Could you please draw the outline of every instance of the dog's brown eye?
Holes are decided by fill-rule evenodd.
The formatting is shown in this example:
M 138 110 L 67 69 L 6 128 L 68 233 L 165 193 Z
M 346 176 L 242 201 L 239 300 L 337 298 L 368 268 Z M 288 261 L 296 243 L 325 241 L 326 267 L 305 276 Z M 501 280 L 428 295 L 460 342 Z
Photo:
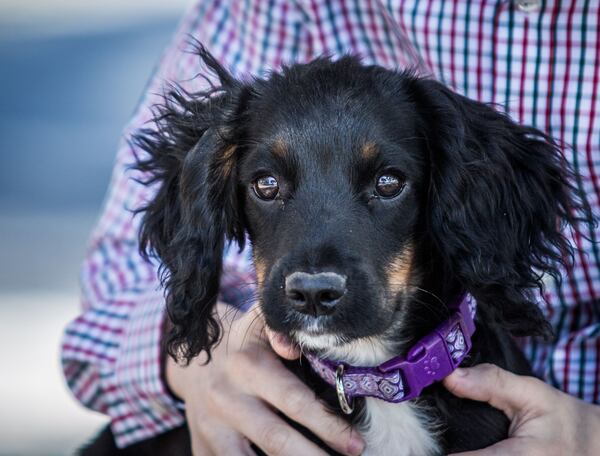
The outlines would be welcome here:
M 379 196 L 386 198 L 391 198 L 398 195 L 404 188 L 405 184 L 403 179 L 396 175 L 391 173 L 390 173 L 380 175 L 377 179 L 376 186 L 376 191 Z
M 264 176 L 254 181 L 253 187 L 254 191 L 259 198 L 265 200 L 270 200 L 274 199 L 277 195 L 279 191 L 279 186 L 277 180 L 272 176 Z

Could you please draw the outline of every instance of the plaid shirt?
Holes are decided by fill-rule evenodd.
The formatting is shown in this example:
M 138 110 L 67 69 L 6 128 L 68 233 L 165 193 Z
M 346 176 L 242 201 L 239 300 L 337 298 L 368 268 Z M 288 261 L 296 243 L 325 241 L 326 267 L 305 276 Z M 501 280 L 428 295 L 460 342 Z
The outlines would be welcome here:
M 199 40 L 237 76 L 261 74 L 286 62 L 307 61 L 323 53 L 338 55 L 348 52 L 360 54 L 366 62 L 393 68 L 416 64 L 422 73 L 430 73 L 462 94 L 477 100 L 499 104 L 517 121 L 535 126 L 568 145 L 563 151 L 580 177 L 578 181 L 595 213 L 599 214 L 600 182 L 600 5 L 594 0 L 353 0 L 341 1 L 317 0 L 204 0 L 189 9 L 157 69 L 134 116 L 124 133 L 103 214 L 93 234 L 82 271 L 83 311 L 65 330 L 62 348 L 63 368 L 70 388 L 84 405 L 110 415 L 118 446 L 124 446 L 175 427 L 185 418 L 161 381 L 159 343 L 165 303 L 157 279 L 157 264 L 144 262 L 139 256 L 137 235 L 140 220 L 129 211 L 148 199 L 152 191 L 136 182 L 136 173 L 128 168 L 135 158 L 127 137 L 151 118 L 150 106 L 158 102 L 166 81 L 177 81 L 190 90 L 198 89 L 202 78 L 193 78 L 201 69 L 197 57 L 190 53 L 189 35 Z M 596 404 L 600 398 L 600 294 L 598 229 L 582 226 L 584 236 L 572 232 L 571 242 L 578 247 L 574 267 L 565 271 L 562 287 L 552 281 L 547 284 L 547 303 L 542 304 L 558 336 L 549 343 L 534 342 L 525 347 L 536 371 L 555 387 Z M 226 254 L 221 298 L 235 305 L 248 302 L 252 294 L 253 271 L 248 252 Z

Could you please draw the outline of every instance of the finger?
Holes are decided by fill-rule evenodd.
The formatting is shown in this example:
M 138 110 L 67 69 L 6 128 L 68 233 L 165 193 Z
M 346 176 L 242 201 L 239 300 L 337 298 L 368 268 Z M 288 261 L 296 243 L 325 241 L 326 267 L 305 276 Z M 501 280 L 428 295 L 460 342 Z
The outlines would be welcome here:
M 235 412 L 236 416 L 230 418 L 237 420 L 236 425 L 241 433 L 270 456 L 284 456 L 327 455 L 323 451 L 282 420 L 261 401 L 254 398 L 249 397 L 238 402 L 238 406 Z
M 285 359 L 291 360 L 298 359 L 301 355 L 299 348 L 292 344 L 289 338 L 280 333 L 272 331 L 269 327 L 265 327 L 265 332 L 271 346 L 276 353 L 281 357 Z
M 292 373 L 281 366 L 280 361 L 275 361 L 280 365 L 269 369 L 255 369 L 252 387 L 255 394 L 282 412 L 288 417 L 307 428 L 332 448 L 342 453 L 354 456 L 360 454 L 364 448 L 364 442 L 358 433 L 343 419 L 327 411 L 324 405 L 316 397 L 314 392 Z M 273 375 L 273 369 L 277 369 L 277 375 Z
M 516 375 L 491 364 L 484 364 L 469 368 L 460 368 L 444 379 L 444 385 L 450 392 L 459 397 L 485 402 L 502 411 L 512 420 L 517 412 L 527 408 L 532 404 L 545 402 L 546 387 L 542 382 L 530 377 Z
M 190 431 L 191 448 L 193 456 L 212 456 L 213 454 L 209 447 L 200 436 L 199 434 L 193 433 Z
M 256 452 L 254 450 L 251 445 L 252 445 L 250 441 L 248 439 L 244 438 L 244 452 L 245 456 L 257 456 Z
M 199 431 L 200 438 L 197 440 L 201 440 L 206 448 L 211 450 L 208 454 L 221 455 L 244 456 L 252 454 L 247 441 L 241 434 L 231 429 L 222 426 L 203 423 L 202 427 Z

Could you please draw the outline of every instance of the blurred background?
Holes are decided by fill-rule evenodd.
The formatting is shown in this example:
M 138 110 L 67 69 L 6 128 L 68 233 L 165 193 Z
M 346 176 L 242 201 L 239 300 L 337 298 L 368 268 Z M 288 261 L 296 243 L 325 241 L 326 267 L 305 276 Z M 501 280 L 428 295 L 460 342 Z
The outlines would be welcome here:
M 175 28 L 189 0 L 105 0 L 99 3 L 88 0 L 0 0 L 0 413 L 0 455 L 69 455 L 106 422 L 105 418 L 80 407 L 70 395 L 64 383 L 59 364 L 59 345 L 62 328 L 78 313 L 78 271 L 88 236 L 98 215 L 107 185 L 121 130 L 132 113 L 155 64 Z

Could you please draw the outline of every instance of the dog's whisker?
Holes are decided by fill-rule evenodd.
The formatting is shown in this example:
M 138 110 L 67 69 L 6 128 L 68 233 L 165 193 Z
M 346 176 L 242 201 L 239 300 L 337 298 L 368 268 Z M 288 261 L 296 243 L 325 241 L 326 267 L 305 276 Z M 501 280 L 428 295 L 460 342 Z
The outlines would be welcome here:
M 440 304 L 445 305 L 445 304 L 442 299 L 432 292 L 429 291 L 421 287 L 415 285 L 414 288 L 429 295 L 436 299 Z
M 264 337 L 266 339 L 267 339 L 266 332 L 266 327 L 267 326 L 263 325 L 259 333 L 259 339 L 262 339 Z
M 248 339 L 248 336 L 250 332 L 254 330 L 254 328 L 253 328 L 256 323 L 260 321 L 261 315 L 256 315 L 246 329 L 243 337 L 242 340 L 241 346 L 243 347 L 245 346 Z
M 262 317 L 262 314 L 259 309 L 252 309 L 247 312 L 257 314 L 253 316 L 252 319 L 248 325 L 245 330 L 244 335 L 242 338 L 242 344 L 240 345 L 244 346 L 246 342 L 248 334 L 252 329 L 253 325 Z
M 306 355 L 305 345 L 305 341 L 301 340 L 299 343 L 300 351 L 301 355 L 304 356 Z
M 437 315 L 449 316 L 450 313 L 446 305 L 438 306 L 426 301 L 423 301 L 415 297 L 413 298 L 414 302 L 418 303 L 425 307 L 426 310 L 428 310 L 434 314 Z M 427 317 L 423 315 L 422 319 L 427 319 Z
M 431 296 L 432 297 L 442 305 L 445 306 L 446 304 L 441 298 L 434 293 L 415 284 L 408 282 L 388 282 L 389 285 L 398 286 L 405 286 L 422 292 Z
M 229 323 L 229 327 L 227 333 L 227 337 L 225 343 L 225 350 L 227 354 L 229 350 L 229 344 L 231 333 L 232 326 L 234 322 L 237 318 L 237 316 L 241 309 L 238 307 L 230 306 L 225 310 L 224 317 Z M 228 317 L 232 314 L 231 318 Z M 221 319 L 221 325 L 223 320 Z
M 261 284 L 257 281 L 248 281 L 244 282 L 236 282 L 236 288 L 248 287 L 253 286 L 258 286 Z

